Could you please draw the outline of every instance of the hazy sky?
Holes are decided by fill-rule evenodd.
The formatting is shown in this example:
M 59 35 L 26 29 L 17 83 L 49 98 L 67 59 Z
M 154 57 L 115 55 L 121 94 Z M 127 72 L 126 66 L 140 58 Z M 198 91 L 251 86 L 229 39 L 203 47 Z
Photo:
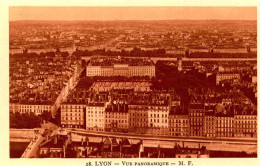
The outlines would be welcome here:
M 257 20 L 257 7 L 9 7 L 9 21 L 20 20 L 172 20 L 176 19 L 193 20 L 203 20 L 207 19 L 222 20 Z

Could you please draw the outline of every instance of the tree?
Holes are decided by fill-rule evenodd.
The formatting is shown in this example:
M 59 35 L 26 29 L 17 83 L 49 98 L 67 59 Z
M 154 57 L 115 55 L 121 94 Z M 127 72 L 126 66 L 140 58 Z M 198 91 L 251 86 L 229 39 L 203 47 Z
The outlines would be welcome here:
M 51 113 L 47 111 L 43 111 L 42 115 L 41 113 L 42 120 L 49 121 L 53 118 L 52 117 Z

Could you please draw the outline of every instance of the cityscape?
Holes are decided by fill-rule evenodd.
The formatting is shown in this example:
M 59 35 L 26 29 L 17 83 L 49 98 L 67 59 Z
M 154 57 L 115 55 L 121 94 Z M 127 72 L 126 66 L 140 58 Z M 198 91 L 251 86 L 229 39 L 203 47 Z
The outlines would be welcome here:
M 72 21 L 54 20 L 20 20 L 18 21 L 9 21 L 9 111 L 10 133 L 10 158 L 257 158 L 257 20 L 112 20 L 102 21 L 78 20 Z

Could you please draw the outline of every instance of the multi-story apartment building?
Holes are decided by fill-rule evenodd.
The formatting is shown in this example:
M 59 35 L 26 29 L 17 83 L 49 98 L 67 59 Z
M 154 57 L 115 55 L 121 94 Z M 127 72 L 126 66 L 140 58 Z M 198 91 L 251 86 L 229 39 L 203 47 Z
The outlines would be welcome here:
M 202 104 L 191 104 L 188 111 L 189 113 L 190 129 L 190 136 L 204 136 L 204 118 L 205 112 L 204 105 Z
M 108 106 L 105 110 L 105 130 L 108 131 L 119 131 L 123 132 L 128 131 L 128 119 L 129 121 L 128 112 L 128 108 L 126 104 L 121 104 L 117 103 L 119 104 L 112 104 Z
M 169 106 L 167 105 L 149 105 L 145 108 L 147 108 L 148 114 L 148 128 L 149 126 L 148 134 L 157 135 L 168 135 L 169 125 L 168 121 L 169 117 Z
M 253 114 L 244 114 L 240 113 L 242 114 L 235 114 L 234 117 L 234 136 L 237 137 L 252 137 L 256 138 L 257 136 L 257 115 Z
M 124 76 L 128 77 L 139 76 L 145 76 L 154 77 L 155 75 L 155 66 L 129 66 L 126 64 L 116 64 L 113 66 L 87 66 L 86 69 L 86 75 L 89 76 Z
M 129 131 L 131 132 L 143 134 L 147 133 L 148 127 L 148 106 L 146 105 L 129 105 L 129 111 L 128 109 L 129 115 Z
M 19 105 L 19 113 L 34 113 L 36 115 L 41 115 L 44 111 L 51 112 L 52 108 L 52 104 L 49 102 L 42 102 L 38 101 L 34 102 L 27 102 L 21 101 Z
M 216 137 L 216 118 L 214 112 L 205 112 L 204 123 L 204 136 L 207 137 Z
M 109 66 L 101 66 L 101 70 L 100 68 L 101 72 L 101 76 L 112 76 L 114 72 L 114 71 L 113 67 Z
M 85 115 L 86 109 L 86 105 L 84 102 L 80 103 L 69 102 L 65 102 L 61 104 L 61 127 L 70 128 L 85 128 L 85 124 L 86 120 L 85 121 L 86 116 Z
M 184 136 L 189 136 L 189 119 L 188 114 L 186 114 L 183 112 L 177 112 L 171 111 L 169 115 L 169 135 L 172 136 L 181 136 L 186 137 Z
M 129 66 L 129 71 L 128 75 L 131 77 L 132 76 L 147 76 L 154 77 L 155 75 L 155 66 Z
M 101 76 L 101 73 L 104 74 L 104 72 L 101 72 L 101 66 L 87 66 L 86 71 L 86 75 L 89 76 Z
M 112 76 L 129 76 L 129 65 L 127 64 L 114 64 L 113 69 L 114 71 Z
M 221 114 L 219 115 L 217 114 L 215 118 L 216 118 L 216 137 L 233 137 L 234 135 L 233 128 L 234 120 L 234 116 L 225 114 Z
M 141 60 L 136 59 L 135 61 L 132 59 L 122 59 L 111 58 L 113 59 L 108 59 L 94 60 L 86 67 L 86 75 L 89 76 L 123 76 L 127 77 L 140 76 L 145 76 L 154 77 L 155 75 L 155 65 L 150 61 L 143 59 L 139 59 Z
M 221 72 L 234 72 L 234 71 L 238 72 L 251 70 L 251 66 L 247 64 L 235 64 L 237 65 L 231 64 L 220 64 L 222 65 L 218 66 L 218 71 Z
M 86 130 L 93 131 L 104 131 L 105 127 L 105 103 L 88 103 L 86 107 Z

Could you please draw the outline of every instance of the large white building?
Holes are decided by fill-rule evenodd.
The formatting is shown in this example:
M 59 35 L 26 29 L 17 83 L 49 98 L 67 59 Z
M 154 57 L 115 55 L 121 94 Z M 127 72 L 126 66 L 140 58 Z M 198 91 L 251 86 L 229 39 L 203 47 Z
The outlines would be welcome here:
M 21 103 L 15 106 L 16 108 L 19 107 L 18 112 L 21 113 L 34 113 L 36 115 L 41 115 L 44 111 L 51 112 L 52 108 L 52 105 L 50 104 L 39 103 L 35 102 L 37 103 Z
M 139 76 L 145 76 L 154 77 L 155 75 L 155 67 L 154 65 L 148 66 L 130 66 L 127 64 L 115 64 L 112 66 L 87 66 L 86 69 L 86 75 L 89 76 L 124 76 L 128 77 Z
M 105 112 L 106 104 L 104 103 L 94 103 L 90 104 L 87 104 L 86 109 L 86 130 L 93 131 L 104 131 L 105 127 Z
M 219 72 L 221 73 L 217 73 L 216 76 L 216 85 L 219 85 L 220 82 L 225 80 L 228 81 L 233 82 L 231 83 L 236 82 L 240 79 L 240 75 L 239 73 L 227 72 Z
M 162 128 L 168 128 L 168 121 L 169 113 L 169 109 L 168 105 L 152 105 L 148 106 L 148 121 L 149 127 Z
M 89 76 L 101 76 L 101 66 L 87 66 L 86 69 L 86 75 Z M 102 71 L 102 74 L 104 74 L 104 71 Z
M 169 106 L 167 105 L 150 105 L 146 108 L 148 108 L 148 128 L 149 126 L 148 134 L 155 135 L 168 135 L 169 129 Z

